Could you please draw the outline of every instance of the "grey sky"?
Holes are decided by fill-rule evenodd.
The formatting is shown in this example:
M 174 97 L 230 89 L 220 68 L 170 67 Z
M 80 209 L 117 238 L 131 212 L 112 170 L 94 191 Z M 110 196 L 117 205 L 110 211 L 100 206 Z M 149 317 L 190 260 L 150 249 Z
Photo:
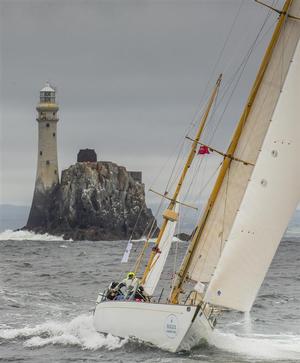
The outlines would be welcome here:
M 208 80 L 213 84 L 220 72 L 224 72 L 224 83 L 228 82 L 252 43 L 268 13 L 267 9 L 250 0 L 193 1 L 189 0 L 134 1 L 22 0 L 1 0 L 1 10 L 1 203 L 30 204 L 34 186 L 37 155 L 37 128 L 35 107 L 38 101 L 39 90 L 47 79 L 57 87 L 60 107 L 58 130 L 58 154 L 60 171 L 73 163 L 80 148 L 95 148 L 100 160 L 111 160 L 132 170 L 142 170 L 147 189 L 169 155 L 174 161 L 176 148 L 199 107 L 202 95 Z M 270 15 L 261 40 L 255 49 L 212 143 L 223 149 L 241 111 L 263 51 L 270 36 L 276 17 L 274 13 Z M 212 70 L 238 11 L 238 16 L 219 65 L 212 75 Z M 156 183 L 156 189 L 162 190 L 170 168 L 165 168 L 166 173 Z M 213 156 L 208 162 L 208 169 L 213 168 L 214 160 Z M 147 194 L 148 200 L 156 198 Z

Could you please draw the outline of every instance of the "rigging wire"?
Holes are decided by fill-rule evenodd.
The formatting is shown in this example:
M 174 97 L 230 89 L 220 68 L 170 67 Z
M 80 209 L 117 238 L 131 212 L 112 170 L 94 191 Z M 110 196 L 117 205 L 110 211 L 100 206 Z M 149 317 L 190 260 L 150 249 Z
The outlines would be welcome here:
M 251 55 L 253 51 L 266 35 L 273 26 L 273 22 L 267 31 L 259 40 L 261 33 L 260 31 L 257 36 L 241 62 L 236 71 L 226 85 L 222 95 L 219 101 L 216 100 L 216 105 L 212 111 L 212 115 L 211 115 L 210 119 L 212 119 L 216 112 L 219 106 L 222 102 L 233 83 L 236 77 L 237 77 L 233 88 L 228 98 L 227 102 L 223 111 L 209 138 L 209 144 L 211 143 L 220 124 L 223 118 L 229 104 L 238 85 L 244 70 Z M 261 29 L 262 30 L 266 23 L 268 19 L 266 17 Z M 194 175 L 192 179 L 195 179 L 195 172 Z M 189 189 L 192 187 L 192 182 Z M 199 168 L 202 167 L 200 163 Z M 188 189 L 188 194 L 190 191 Z
M 221 104 L 221 103 L 225 96 L 227 92 L 230 88 L 233 83 L 235 77 L 239 74 L 239 75 L 232 90 L 228 99 L 225 107 L 210 137 L 209 144 L 211 143 L 220 124 L 223 117 L 232 98 L 235 91 L 240 80 L 244 70 L 251 55 L 257 44 L 257 40 L 259 39 L 260 33 L 259 33 L 252 44 L 250 51 L 247 52 L 237 70 L 231 79 L 226 86 L 227 86 L 221 98 L 221 100 L 217 101 L 216 100 L 217 106 L 212 110 L 212 114 L 211 118 L 212 118 L 214 114 L 215 114 L 219 104 Z M 266 18 L 261 28 L 262 29 L 266 23 L 268 19 Z
M 205 102 L 205 97 L 207 98 L 209 96 L 205 96 L 208 90 L 212 79 L 215 72 L 221 60 L 225 50 L 233 31 L 242 8 L 244 5 L 244 1 L 241 1 L 233 20 L 222 47 L 216 61 L 212 71 L 210 73 L 208 80 L 201 97 L 198 105 L 198 109 L 193 115 L 190 123 L 186 129 L 185 134 L 188 134 L 195 125 L 196 120 L 203 110 Z M 150 189 L 157 180 L 161 173 L 165 168 L 169 161 L 172 156 L 169 156 L 158 174 L 154 179 L 150 185 Z M 183 142 L 179 142 L 176 147 L 176 151 L 180 146 L 180 152 L 183 147 L 185 139 Z M 177 161 L 178 161 L 178 156 L 174 165 L 174 169 Z M 170 177 L 169 181 L 172 178 Z M 166 189 L 167 191 L 167 186 Z
M 272 11 L 268 11 L 268 14 L 267 14 L 263 23 L 251 47 L 247 53 L 247 57 L 244 64 L 242 68 L 242 70 L 238 78 L 237 83 L 241 78 L 242 74 L 249 59 L 253 52 L 263 30 Z M 210 249 L 211 251 L 211 246 L 209 246 L 207 250 L 207 253 L 203 260 L 202 264 L 202 268 L 200 272 L 200 276 L 203 272 L 204 267 L 206 264 L 207 256 L 208 256 Z M 199 251 L 197 252 L 201 253 L 207 243 L 207 239 L 206 237 L 203 241 L 203 242 Z M 191 270 L 191 274 L 193 274 L 195 270 L 195 264 Z M 225 107 L 226 110 L 228 106 L 228 101 Z M 237 84 L 236 84 L 233 91 L 235 91 L 236 87 Z M 231 98 L 233 94 L 233 92 L 232 91 L 230 97 Z M 221 116 L 222 118 L 224 114 L 224 110 Z M 213 135 L 213 137 L 215 133 L 214 131 Z
M 272 84 L 272 86 L 273 90 L 276 86 L 279 92 L 282 89 L 284 81 L 284 68 L 283 70 L 284 65 L 285 45 L 286 44 L 283 40 L 282 45 L 282 46 L 280 50 L 281 56 L 279 61 L 280 61 L 279 69 L 280 75 L 280 80 L 279 85 L 276 85 L 276 82 L 274 82 L 274 79 L 278 73 L 278 69 L 274 69 L 271 77 L 271 81 L 268 83 Z M 245 140 L 245 144 L 243 148 L 240 152 L 241 155 L 243 155 L 245 151 L 251 140 L 253 140 L 255 133 L 254 135 L 254 132 L 249 134 L 248 138 Z M 258 109 L 258 115 L 263 110 L 268 97 L 268 93 L 266 92 L 263 99 L 261 104 Z M 286 19 L 285 22 L 283 26 L 283 29 L 286 25 Z M 252 129 L 253 131 L 256 125 L 253 125 Z M 282 35 L 284 38 L 285 34 L 283 31 Z M 271 85 L 268 85 L 269 89 L 271 89 Z
M 233 21 L 231 25 L 228 33 L 221 49 L 214 66 L 212 70 L 209 75 L 208 80 L 205 87 L 201 97 L 200 100 L 198 107 L 198 109 L 203 102 L 204 102 L 205 96 L 205 95 L 208 91 L 210 87 L 210 84 L 212 80 L 218 66 L 223 56 L 225 50 L 233 31 L 242 8 L 244 4 L 244 1 L 241 1 L 237 11 L 234 17 Z M 199 111 L 196 111 L 193 116 L 192 118 L 191 125 L 194 126 L 197 118 L 197 116 L 199 113 Z
M 178 151 L 177 157 L 170 176 L 167 183 L 165 190 L 166 191 L 173 186 L 175 182 L 178 177 L 180 170 L 178 165 L 177 175 L 176 173 L 176 168 L 178 164 L 179 160 L 184 148 L 185 140 L 181 143 L 179 153 Z M 231 35 L 243 5 L 242 1 L 235 16 L 232 24 L 229 31 L 218 58 L 213 69 L 212 73 L 214 73 L 221 59 L 223 54 Z M 216 112 L 217 106 L 222 102 L 217 103 L 217 100 L 214 104 L 214 108 L 210 117 L 210 120 Z M 233 91 L 232 92 L 227 103 L 228 106 L 236 87 L 241 76 L 240 76 L 237 81 Z M 214 130 L 213 134 L 210 139 L 212 140 L 213 137 L 221 121 L 222 117 L 221 117 L 217 125 Z M 192 120 L 188 128 L 189 132 L 195 125 L 193 120 Z M 205 88 L 202 98 L 203 99 L 210 82 L 209 80 Z M 160 174 L 170 159 L 170 156 L 162 169 L 159 174 Z M 194 177 L 187 192 L 189 192 L 193 183 Z M 229 80 L 229 84 L 228 89 L 234 80 L 235 75 L 230 83 Z M 225 91 L 222 98 L 225 96 L 227 89 Z M 155 182 L 158 179 L 159 175 L 155 178 Z M 223 116 L 226 110 L 225 108 L 222 115 Z M 243 71 L 246 65 L 246 63 L 242 70 Z M 195 114 L 193 118 L 197 117 Z M 155 184 L 153 180 L 152 185 Z M 202 108 L 205 106 L 203 104 Z M 199 167 L 202 165 L 200 163 Z M 157 212 L 156 214 L 158 214 L 158 210 Z M 173 182 L 172 180 L 173 177 Z
M 242 75 L 248 61 L 259 36 L 265 24 L 266 20 L 263 25 L 250 50 L 246 56 L 246 61 L 241 70 L 241 72 L 231 93 L 228 100 L 226 105 L 218 122 L 211 135 L 210 140 L 213 140 L 216 130 L 217 130 L 226 111 L 229 103 L 234 93 Z M 235 25 L 242 8 L 244 2 L 241 2 L 230 29 L 214 67 L 212 73 L 216 70 L 222 57 Z M 185 144 L 185 139 L 184 141 L 179 142 L 180 148 L 174 165 L 170 176 L 166 186 L 166 192 L 169 186 L 174 184 L 174 180 L 172 184 L 172 178 L 175 173 L 176 167 L 178 163 Z M 170 156 L 156 177 L 152 182 L 151 186 L 156 182 L 162 171 L 170 160 L 171 156 Z M 195 126 L 194 121 L 198 113 L 195 113 L 191 122 L 188 128 L 190 130 Z M 203 99 L 210 82 L 210 77 L 208 82 L 203 93 L 202 98 Z M 160 202 L 160 206 L 155 216 L 157 216 L 162 204 Z M 192 186 L 193 180 L 189 187 L 188 191 L 190 191 Z M 153 226 L 155 223 L 155 219 L 151 225 Z M 216 111 L 216 108 L 212 114 L 214 115 Z M 222 97 L 225 97 L 226 91 Z M 147 238 L 145 245 L 147 244 L 148 240 Z M 150 232 L 149 237 L 151 234 L 151 229 L 150 227 Z M 232 84 L 235 76 L 237 72 L 233 78 Z M 195 176 L 193 179 L 195 180 Z
M 255 48 L 259 43 L 257 43 L 258 37 L 259 39 L 260 34 L 258 34 L 252 45 L 249 50 L 245 56 L 236 73 L 234 74 L 233 79 L 238 75 L 237 79 L 224 108 L 215 128 L 212 133 L 209 143 L 211 143 L 220 124 L 223 119 L 235 91 L 236 91 L 237 87 L 246 67 L 251 56 Z M 225 94 L 226 93 L 221 97 L 220 101 L 221 103 L 224 98 Z M 266 19 L 261 29 L 262 30 L 264 26 L 267 21 L 267 19 Z M 274 22 L 270 27 L 267 32 L 274 26 Z M 232 85 L 229 85 L 228 87 L 228 88 Z M 233 80 L 232 83 L 233 85 Z

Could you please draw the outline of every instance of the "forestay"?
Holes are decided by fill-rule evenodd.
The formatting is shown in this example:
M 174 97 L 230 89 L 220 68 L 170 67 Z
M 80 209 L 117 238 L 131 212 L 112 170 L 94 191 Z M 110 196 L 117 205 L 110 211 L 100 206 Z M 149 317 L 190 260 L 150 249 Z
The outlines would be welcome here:
M 169 253 L 173 239 L 177 222 L 175 221 L 168 220 L 167 225 L 158 247 L 161 252 L 157 253 L 152 263 L 152 267 L 149 272 L 146 279 L 144 284 L 144 288 L 147 294 L 152 296 L 158 283 Z M 175 205 L 175 211 L 177 214 L 179 209 L 179 205 L 177 202 Z
M 188 270 L 188 277 L 195 281 L 206 282 L 210 281 L 233 226 L 235 219 L 241 215 L 240 205 L 243 198 L 250 178 L 253 171 L 252 165 L 232 160 L 224 178 L 217 197 L 212 208 L 209 213 L 201 233 L 198 238 L 197 245 L 190 262 Z M 299 37 L 300 27 L 300 21 L 292 18 L 287 18 L 273 51 L 271 59 L 268 65 L 243 129 L 233 156 L 237 158 L 254 164 L 256 163 L 279 97 L 283 82 L 286 77 Z M 289 13 L 295 16 L 300 16 L 300 0 L 295 0 L 291 5 Z M 232 266 L 236 274 L 241 274 L 236 266 Z M 212 296 L 211 293 L 216 285 L 211 285 L 209 300 Z M 282 160 L 283 154 L 273 161 Z M 277 139 L 282 140 L 283 135 L 278 134 Z M 285 194 L 287 186 L 279 192 Z M 255 213 L 260 214 L 260 210 L 256 208 Z M 288 150 L 292 150 L 296 146 L 291 146 Z M 262 190 L 269 190 L 269 186 Z M 276 233 L 280 235 L 281 229 Z M 273 182 L 270 179 L 269 184 Z
M 265 140 L 239 211 L 213 278 L 206 293 L 205 300 L 215 304 L 243 311 L 249 311 L 268 269 L 285 229 L 300 198 L 300 164 L 299 160 L 300 150 L 300 107 L 299 103 L 300 87 L 300 43 L 298 43 L 296 53 L 274 114 Z

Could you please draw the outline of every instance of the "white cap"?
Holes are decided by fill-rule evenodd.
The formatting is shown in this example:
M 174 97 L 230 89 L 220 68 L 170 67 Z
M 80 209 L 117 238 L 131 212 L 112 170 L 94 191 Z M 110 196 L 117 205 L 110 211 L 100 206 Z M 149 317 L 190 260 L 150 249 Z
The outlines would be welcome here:
M 44 88 L 41 89 L 40 92 L 55 92 L 55 91 L 51 86 L 49 82 L 47 81 L 44 87 Z

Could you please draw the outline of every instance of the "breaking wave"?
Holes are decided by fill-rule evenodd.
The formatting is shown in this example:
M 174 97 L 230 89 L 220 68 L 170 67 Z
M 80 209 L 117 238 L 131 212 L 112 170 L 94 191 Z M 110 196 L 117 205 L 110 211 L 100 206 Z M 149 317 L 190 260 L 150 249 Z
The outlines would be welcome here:
M 254 358 L 276 360 L 287 359 L 300 361 L 300 335 L 284 334 L 271 335 L 259 334 L 254 334 L 242 336 L 236 335 L 232 333 L 226 333 L 216 330 L 208 337 L 208 343 L 222 350 Z
M 68 322 L 64 323 L 55 321 L 51 321 L 32 327 L 26 327 L 18 329 L 0 329 L 0 338 L 7 340 L 21 339 L 25 340 L 23 344 L 25 347 L 34 348 L 41 347 L 52 344 L 66 346 L 68 345 L 81 347 L 81 349 L 94 350 L 101 348 L 105 348 L 109 350 L 117 349 L 123 346 L 127 341 L 126 339 L 122 339 L 115 337 L 110 334 L 106 336 L 97 332 L 93 326 L 91 315 L 81 315 Z
M 122 339 L 109 335 L 105 335 L 97 332 L 93 326 L 93 317 L 90 315 L 80 315 L 69 322 L 50 321 L 31 327 L 17 328 L 19 329 L 9 328 L 0 329 L 0 339 L 7 340 L 14 340 L 18 339 L 23 340 L 23 346 L 27 348 L 36 348 L 43 347 L 47 345 L 76 346 L 84 350 L 97 350 L 103 348 L 109 350 L 114 350 L 123 347 L 130 339 Z M 231 333 L 226 333 L 216 330 L 207 337 L 209 345 L 212 345 L 221 350 L 247 357 L 259 359 L 268 359 L 272 360 L 289 359 L 295 361 L 300 361 L 300 335 L 277 335 L 252 334 L 241 336 Z
M 0 241 L 10 241 L 8 240 L 19 241 L 27 240 L 36 241 L 64 241 L 63 237 L 61 236 L 54 236 L 46 233 L 44 234 L 40 234 L 28 231 L 23 230 L 15 231 L 11 230 L 7 230 L 5 231 L 0 233 Z

